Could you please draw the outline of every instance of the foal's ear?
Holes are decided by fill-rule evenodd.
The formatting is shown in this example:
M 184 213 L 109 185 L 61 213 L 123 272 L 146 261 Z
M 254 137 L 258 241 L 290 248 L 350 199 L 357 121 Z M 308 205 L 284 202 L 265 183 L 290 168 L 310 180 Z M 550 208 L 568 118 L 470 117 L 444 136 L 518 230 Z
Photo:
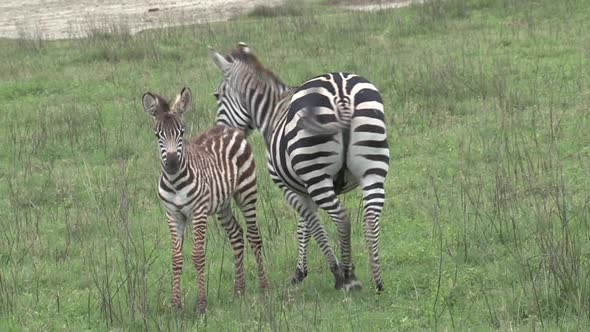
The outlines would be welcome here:
M 155 118 L 157 115 L 160 107 L 158 102 L 158 98 L 151 93 L 149 92 L 145 92 L 142 98 L 142 102 L 144 110 L 147 113 L 151 116 Z
M 180 95 L 178 95 L 171 109 L 179 115 L 182 115 L 190 109 L 192 102 L 192 94 L 191 90 L 187 87 L 185 87 L 181 89 Z

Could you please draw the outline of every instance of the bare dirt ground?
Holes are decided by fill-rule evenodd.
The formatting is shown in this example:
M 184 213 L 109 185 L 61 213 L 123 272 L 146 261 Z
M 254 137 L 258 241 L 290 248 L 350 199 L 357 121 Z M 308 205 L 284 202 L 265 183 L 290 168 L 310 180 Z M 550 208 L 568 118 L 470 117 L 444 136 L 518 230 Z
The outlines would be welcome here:
M 258 5 L 274 6 L 290 0 L 126 0 L 0 0 L 0 38 L 22 38 L 57 39 L 85 37 L 92 30 L 124 29 L 131 34 L 147 29 L 219 21 L 223 21 L 247 12 Z M 353 5 L 342 5 L 341 7 L 353 10 L 376 10 L 405 7 L 413 3 L 420 3 L 425 0 L 364 0 L 359 2 L 352 1 Z
M 361 4 L 356 4 L 341 6 L 344 8 L 352 10 L 369 11 L 390 9 L 407 7 L 408 6 L 415 3 L 422 3 L 426 0 L 378 0 L 368 1 L 358 1 L 363 3 Z
M 265 5 L 270 6 L 278 4 L 285 0 L 198 0 L 194 1 L 186 0 L 0 0 L 0 37 L 11 38 L 32 38 L 57 39 L 83 37 L 88 29 L 97 28 L 104 24 L 124 26 L 132 33 L 151 28 L 218 21 L 222 21 L 244 13 L 258 5 Z

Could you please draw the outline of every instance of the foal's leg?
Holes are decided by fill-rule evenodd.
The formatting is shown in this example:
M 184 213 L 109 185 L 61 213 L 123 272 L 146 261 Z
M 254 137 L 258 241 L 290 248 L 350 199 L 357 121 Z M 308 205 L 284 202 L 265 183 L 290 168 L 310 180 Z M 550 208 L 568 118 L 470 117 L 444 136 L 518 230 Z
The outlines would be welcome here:
M 222 207 L 218 214 L 218 219 L 227 233 L 232 249 L 234 255 L 235 273 L 235 280 L 234 291 L 235 295 L 243 295 L 245 291 L 245 283 L 243 263 L 244 251 L 244 247 L 243 230 L 232 213 L 230 204 L 228 203 Z
M 173 214 L 167 213 L 167 219 L 172 241 L 172 270 L 173 274 L 172 283 L 172 297 L 171 302 L 173 307 L 177 309 L 182 308 L 181 291 L 180 284 L 183 265 L 183 254 L 182 252 L 184 236 L 185 218 L 180 214 Z
M 205 279 L 205 245 L 207 222 L 207 215 L 205 211 L 194 212 L 192 223 L 193 224 L 194 238 L 194 244 L 192 256 L 193 256 L 193 262 L 195 266 L 197 274 L 197 281 L 199 294 L 198 299 L 197 311 L 201 314 L 205 313 L 207 309 L 207 297 Z

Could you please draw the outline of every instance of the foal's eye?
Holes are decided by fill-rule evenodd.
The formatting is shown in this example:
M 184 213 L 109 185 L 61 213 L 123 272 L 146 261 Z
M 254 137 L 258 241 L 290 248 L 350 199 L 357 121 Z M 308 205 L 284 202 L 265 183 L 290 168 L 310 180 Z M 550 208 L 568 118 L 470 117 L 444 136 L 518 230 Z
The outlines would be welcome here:
M 158 137 L 159 137 L 159 135 L 158 131 L 155 131 L 155 136 Z
M 219 93 L 215 92 L 213 93 L 215 94 L 213 94 L 216 99 L 219 99 Z
M 182 133 L 180 134 L 184 134 L 185 130 L 185 128 L 181 128 L 180 132 Z

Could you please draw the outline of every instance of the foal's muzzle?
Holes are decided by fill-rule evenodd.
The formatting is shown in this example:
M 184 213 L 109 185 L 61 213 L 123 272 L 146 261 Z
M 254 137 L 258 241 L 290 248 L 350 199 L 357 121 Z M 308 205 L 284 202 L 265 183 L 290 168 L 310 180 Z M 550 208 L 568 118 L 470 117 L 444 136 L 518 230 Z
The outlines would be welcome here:
M 179 155 L 175 152 L 168 152 L 166 155 L 166 160 L 164 165 L 167 173 L 171 174 L 175 174 L 178 172 L 180 164 L 178 156 Z

